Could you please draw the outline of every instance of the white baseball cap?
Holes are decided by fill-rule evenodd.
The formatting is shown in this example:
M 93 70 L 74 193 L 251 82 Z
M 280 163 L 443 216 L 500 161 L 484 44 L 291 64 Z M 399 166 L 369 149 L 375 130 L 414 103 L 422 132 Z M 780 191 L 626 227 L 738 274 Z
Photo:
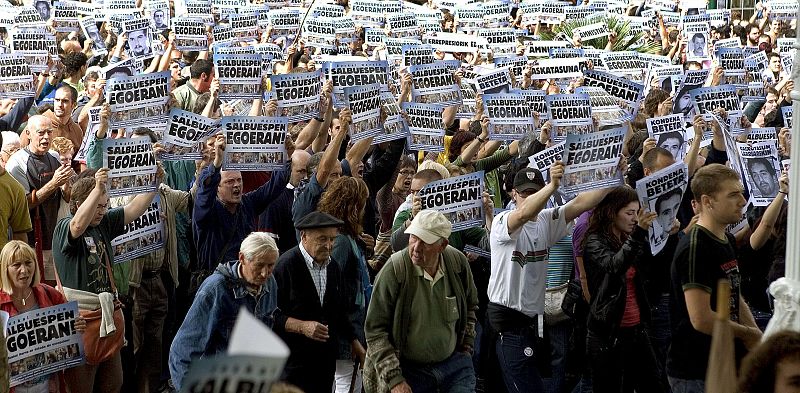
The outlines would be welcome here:
M 404 232 L 411 235 L 415 235 L 427 244 L 434 244 L 440 239 L 448 239 L 452 231 L 452 225 L 442 212 L 434 210 L 427 209 L 421 211 L 415 216 L 410 225 Z

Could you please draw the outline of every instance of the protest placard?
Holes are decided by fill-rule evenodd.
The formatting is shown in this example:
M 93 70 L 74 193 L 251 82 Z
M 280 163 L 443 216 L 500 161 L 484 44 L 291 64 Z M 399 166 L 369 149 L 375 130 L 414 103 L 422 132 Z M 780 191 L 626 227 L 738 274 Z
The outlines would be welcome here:
M 564 153 L 565 141 L 546 148 L 540 152 L 536 153 L 529 157 L 529 162 L 528 167 L 536 169 L 540 171 L 545 179 L 549 179 L 549 170 L 552 164 L 557 161 L 561 161 Z
M 484 215 L 482 197 L 484 186 L 483 182 L 484 172 L 479 171 L 469 174 L 432 182 L 423 187 L 418 194 L 421 200 L 422 209 L 432 209 L 443 213 L 453 225 L 453 231 L 459 231 L 474 227 L 481 227 L 484 223 Z
M 686 152 L 686 148 L 684 124 L 684 119 L 682 115 L 678 114 L 664 116 L 646 119 L 646 123 L 649 136 L 656 140 L 656 145 L 669 151 L 676 161 L 682 161 Z
M 353 142 L 375 136 L 381 132 L 380 123 L 381 100 L 380 95 L 381 86 L 377 84 L 357 87 L 349 87 L 345 88 L 345 93 L 346 101 L 352 113 L 352 121 L 349 131 Z
M 687 60 L 698 61 L 704 61 L 710 59 L 710 55 L 708 52 L 710 39 L 709 38 L 709 25 L 705 22 L 701 22 L 697 23 L 684 23 L 683 28 L 683 34 L 688 38 L 688 44 L 686 50 L 686 56 Z
M 471 53 L 481 49 L 488 49 L 488 43 L 486 38 L 454 33 L 437 33 L 433 34 L 427 34 L 422 37 L 422 42 L 430 45 L 437 50 L 444 52 L 467 52 Z
M 598 188 L 617 186 L 623 184 L 622 175 L 618 165 L 622 151 L 622 145 L 627 126 L 622 126 L 603 131 L 581 134 L 570 134 L 566 136 L 563 160 L 565 165 L 564 174 L 561 183 L 561 187 L 566 194 L 573 194 Z
M 793 113 L 793 107 L 791 106 L 782 106 L 781 109 L 784 121 L 784 124 L 793 124 L 793 119 L 792 121 Z
M 717 108 L 721 108 L 727 111 L 732 111 L 740 109 L 740 105 L 739 98 L 737 94 L 736 87 L 731 85 L 720 85 L 722 86 L 704 87 L 691 90 L 690 93 L 694 102 L 696 113 L 703 115 Z
M 436 60 L 434 56 L 434 49 L 428 44 L 407 44 L 402 46 L 403 65 L 407 67 L 412 65 L 429 64 L 434 63 Z
M 618 125 L 627 122 L 633 117 L 620 107 L 618 99 L 612 96 L 601 87 L 593 86 L 582 86 L 575 89 L 575 93 L 580 94 L 589 94 L 593 118 L 598 121 L 598 126 Z
M 610 36 L 611 32 L 605 22 L 600 23 L 595 23 L 577 28 L 573 30 L 573 34 L 578 34 L 583 42 L 593 39 L 598 38 Z
M 99 114 L 102 107 L 96 107 L 88 108 L 89 120 L 87 129 L 83 136 L 81 144 L 73 156 L 73 160 L 83 163 L 86 161 L 86 154 L 90 143 L 95 140 L 97 130 L 100 124 L 100 116 Z
M 211 12 L 210 6 L 208 1 L 204 0 L 189 0 L 185 2 L 187 12 L 183 15 L 178 15 L 202 20 L 209 26 L 215 25 L 214 16 Z
M 778 38 L 776 41 L 776 48 L 780 54 L 785 54 L 789 53 L 794 50 L 794 46 L 795 40 L 791 38 Z
M 372 27 L 368 27 L 364 29 L 365 31 L 365 42 L 367 45 L 375 47 L 384 43 L 387 38 L 388 38 L 385 32 L 380 28 Z
M 683 114 L 687 122 L 691 122 L 691 114 L 694 110 L 692 98 L 690 91 L 703 86 L 709 74 L 709 70 L 687 70 L 682 81 L 673 105 L 673 114 Z
M 588 19 L 591 15 L 602 12 L 604 8 L 600 8 L 594 5 L 580 5 L 576 6 L 570 6 L 565 8 L 565 21 L 573 21 L 584 20 Z
M 755 206 L 766 206 L 770 204 L 774 198 L 778 195 L 779 185 L 778 181 L 780 170 L 777 148 L 775 144 L 769 142 L 745 143 L 737 142 L 736 147 L 740 157 L 743 180 L 749 191 L 751 203 Z
M 751 82 L 748 83 L 743 96 L 741 96 L 741 102 L 743 103 L 756 102 L 763 101 L 767 94 L 766 91 L 766 86 L 761 82 Z
M 301 27 L 301 23 L 302 15 L 300 14 L 300 10 L 294 9 L 271 9 L 268 13 L 268 18 L 270 26 L 272 26 L 273 30 L 272 34 L 275 36 L 280 34 L 284 35 L 295 32 Z
M 476 110 L 476 101 L 477 93 L 473 84 L 462 77 L 461 83 L 459 86 L 461 91 L 462 99 L 462 103 L 456 115 L 456 118 L 461 119 L 471 119 L 474 117 Z
M 126 195 L 134 195 L 153 191 L 157 189 L 158 182 L 156 174 L 157 170 L 156 158 L 153 150 L 153 146 L 149 138 L 124 138 L 122 139 L 105 139 L 103 149 L 103 166 L 110 169 L 109 176 L 109 185 L 108 193 L 110 197 L 114 197 Z
M 484 27 L 485 25 L 484 17 L 486 13 L 482 3 L 473 3 L 471 4 L 467 4 L 459 5 L 455 11 L 455 15 L 458 20 L 458 26 L 461 31 L 469 31 Z
M 377 27 L 382 27 L 385 20 L 383 17 L 384 13 L 384 6 L 380 0 L 353 0 L 349 2 L 350 10 L 350 15 L 356 20 L 374 22 Z
M 483 93 L 487 93 L 495 91 L 498 91 L 504 87 L 510 85 L 511 81 L 508 68 L 499 68 L 481 75 L 480 75 L 475 78 L 475 83 L 478 90 Z
M 407 114 L 409 123 L 408 126 L 410 134 L 409 139 L 409 149 L 414 150 L 421 150 L 431 152 L 440 152 L 444 150 L 444 125 L 441 113 L 441 105 L 412 103 L 404 102 L 401 107 Z
M 14 387 L 29 381 L 38 380 L 56 372 L 81 365 L 85 362 L 82 336 L 74 327 L 79 314 L 77 301 L 73 301 L 49 307 L 33 309 L 9 318 L 6 325 L 6 345 L 8 352 L 8 365 L 10 386 Z
M 723 68 L 725 76 L 741 76 L 745 74 L 744 63 L 744 56 L 741 48 L 719 48 L 717 51 L 717 58 L 719 65 Z
M 203 19 L 191 17 L 178 17 L 171 20 L 172 29 L 176 36 L 174 44 L 177 49 L 182 50 L 208 50 L 208 37 L 206 33 L 206 25 Z
M 56 1 L 54 4 L 52 20 L 57 32 L 73 32 L 80 31 L 80 27 L 78 19 L 78 14 L 76 5 L 74 1 L 65 1 Z
M 397 35 L 397 33 L 413 33 L 410 35 L 418 35 L 418 28 L 416 15 L 413 13 L 399 13 L 395 14 L 390 14 L 386 16 L 386 28 L 397 37 L 406 36 L 408 35 Z
M 440 106 L 444 106 L 461 105 L 461 100 L 460 89 L 456 82 L 452 71 L 443 62 L 436 62 L 431 64 L 427 64 L 415 65 L 408 68 L 408 72 L 412 74 L 413 79 L 412 84 L 412 96 L 416 102 L 434 104 Z
M 593 124 L 590 98 L 589 95 L 585 94 L 564 94 L 546 95 L 545 100 L 550 120 L 553 126 L 553 134 L 552 139 L 557 142 L 563 141 L 568 133 L 586 133 L 591 132 Z
M 602 88 L 611 95 L 625 102 L 629 105 L 632 105 L 640 99 L 645 85 L 637 83 L 625 78 L 601 71 L 591 70 L 584 71 L 584 86 L 592 86 Z
M 401 108 L 394 95 L 390 92 L 385 91 L 380 93 L 380 101 L 382 110 L 387 117 L 381 126 L 381 132 L 373 138 L 373 144 L 376 144 L 398 139 L 406 138 L 410 136 L 409 132 L 401 113 Z
M 48 71 L 48 63 L 51 59 L 49 49 L 49 42 L 47 39 L 47 32 L 43 29 L 16 29 L 11 31 L 11 47 L 12 53 L 18 54 L 24 56 L 32 72 L 43 72 Z
M 490 121 L 489 130 L 489 139 L 498 140 L 519 140 L 526 134 L 534 131 L 534 118 L 530 107 L 522 94 L 514 93 L 502 93 L 500 94 L 486 94 L 482 96 L 485 112 Z
M 334 4 L 320 4 L 312 8 L 311 12 L 315 17 L 334 18 L 344 16 L 346 13 L 344 7 Z
M 128 54 L 132 57 L 143 59 L 152 58 L 155 54 L 152 48 L 153 45 L 151 31 L 151 20 L 143 17 L 133 17 L 122 21 L 121 25 L 123 33 L 127 35 L 126 47 Z
M 222 54 L 213 56 L 215 74 L 220 83 L 219 92 L 220 98 L 224 100 L 233 99 L 253 99 L 261 96 L 262 60 L 261 55 L 257 54 Z
M 769 11 L 769 15 L 772 20 L 787 21 L 796 20 L 798 13 L 798 3 L 790 0 L 770 0 L 767 5 Z
M 749 143 L 765 142 L 774 144 L 777 148 L 778 144 L 778 138 L 777 131 L 775 127 L 754 127 L 749 129 L 747 133 L 747 137 L 746 141 Z
M 167 124 L 162 144 L 164 151 L 160 158 L 163 160 L 183 160 L 198 159 L 202 158 L 202 144 L 205 140 L 216 132 L 219 126 L 219 122 L 200 115 L 177 108 L 173 108 L 169 114 L 169 120 Z
M 619 51 L 617 52 L 602 52 L 600 55 L 604 66 L 611 72 L 619 74 L 640 74 L 647 67 L 641 60 L 638 53 L 633 51 Z
M 229 15 L 229 21 L 231 28 L 231 30 L 238 40 L 249 40 L 257 38 L 259 30 L 257 14 L 253 12 L 247 13 L 242 13 L 238 13 Z
M 111 243 L 114 253 L 113 259 L 114 263 L 120 263 L 144 256 L 164 247 L 165 230 L 164 226 L 164 222 L 161 217 L 163 212 L 160 197 L 157 194 L 143 214 L 128 224 L 125 225 L 123 234 L 113 239 Z
M 688 185 L 689 179 L 688 167 L 681 159 L 673 164 L 637 181 L 636 186 L 636 192 L 644 209 L 657 214 L 656 218 L 648 229 L 648 236 L 651 254 L 656 255 L 665 247 L 679 210 L 684 193 Z
M 25 58 L 21 55 L 17 54 L 0 54 L 0 98 L 16 99 L 29 97 L 33 97 L 35 92 L 34 89 L 33 75 L 29 65 Z
M 45 28 L 46 22 L 36 8 L 32 6 L 24 5 L 26 6 L 19 7 L 17 13 L 14 17 L 14 21 L 13 26 L 19 28 Z
M 528 63 L 528 59 L 523 56 L 504 56 L 502 57 L 494 57 L 494 64 L 496 69 L 505 68 L 511 70 L 515 77 L 516 81 L 520 84 L 524 79 L 525 68 L 527 67 Z
M 531 66 L 531 80 L 543 80 L 567 78 L 579 78 L 582 74 L 582 67 L 580 59 L 574 58 L 570 59 L 537 59 L 535 64 Z
M 566 48 L 570 47 L 569 43 L 565 41 L 538 41 L 531 40 L 523 42 L 524 48 L 524 55 L 530 58 L 548 57 L 551 49 L 558 48 Z
M 782 71 L 791 76 L 792 72 L 794 64 L 794 59 L 795 55 L 793 53 L 790 53 L 786 54 L 782 54 L 780 55 L 781 61 Z
M 490 29 L 482 29 L 478 30 L 477 36 L 486 39 L 489 48 L 492 49 L 494 55 L 496 56 L 504 54 L 514 54 L 516 51 L 517 37 L 521 35 L 523 31 L 511 28 L 494 28 Z
M 96 20 L 92 17 L 83 17 L 78 21 L 85 37 L 92 40 L 92 53 L 97 56 L 102 56 L 107 54 L 108 52 L 103 39 L 99 32 Z
M 288 117 L 290 122 L 305 121 L 313 118 L 319 115 L 319 100 L 322 82 L 321 81 L 321 70 L 304 73 L 294 73 L 271 76 L 272 86 L 272 90 L 278 103 L 279 111 L 279 115 Z
M 170 97 L 170 82 L 171 74 L 169 70 L 163 72 L 131 76 L 123 76 L 111 75 L 106 84 L 105 92 L 106 100 L 111 110 L 110 127 L 116 128 L 139 125 L 145 122 L 159 122 L 166 119 L 168 113 L 166 106 Z
M 334 105 L 345 105 L 344 92 L 344 88 L 351 87 L 368 85 L 377 83 L 388 90 L 388 63 L 385 61 L 332 61 L 323 63 L 322 67 L 326 81 L 331 79 L 333 86 Z
M 225 136 L 226 142 L 222 170 L 251 171 L 270 171 L 284 169 L 286 160 L 286 150 L 284 144 L 288 129 L 288 119 L 284 117 L 277 117 L 227 116 L 222 118 L 220 129 Z

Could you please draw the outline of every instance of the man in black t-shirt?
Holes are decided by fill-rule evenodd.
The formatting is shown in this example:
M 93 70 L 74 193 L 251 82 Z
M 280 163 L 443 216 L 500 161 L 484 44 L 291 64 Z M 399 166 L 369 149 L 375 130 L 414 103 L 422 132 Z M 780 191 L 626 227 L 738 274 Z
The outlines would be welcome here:
M 751 348 L 759 342 L 762 333 L 757 327 L 750 311 L 740 294 L 741 281 L 733 236 L 725 231 L 726 226 L 740 221 L 742 209 L 746 203 L 739 174 L 729 168 L 719 164 L 712 164 L 697 171 L 691 182 L 695 205 L 699 218 L 697 223 L 680 241 L 677 247 L 671 270 L 674 299 L 673 315 L 675 327 L 667 361 L 667 372 L 673 393 L 702 393 L 711 345 L 711 336 L 715 319 L 717 283 L 720 279 L 730 280 L 731 294 L 729 299 L 730 319 L 739 358 L 744 355 L 745 348 Z

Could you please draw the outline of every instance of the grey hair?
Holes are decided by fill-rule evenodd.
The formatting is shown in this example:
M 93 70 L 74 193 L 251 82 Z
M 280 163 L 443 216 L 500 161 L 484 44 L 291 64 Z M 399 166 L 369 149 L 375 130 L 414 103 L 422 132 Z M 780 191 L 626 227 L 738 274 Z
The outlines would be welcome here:
M 275 241 L 271 235 L 265 232 L 252 232 L 241 242 L 240 251 L 246 260 L 251 260 L 256 257 L 263 255 L 269 252 L 274 252 L 279 255 L 279 251 Z

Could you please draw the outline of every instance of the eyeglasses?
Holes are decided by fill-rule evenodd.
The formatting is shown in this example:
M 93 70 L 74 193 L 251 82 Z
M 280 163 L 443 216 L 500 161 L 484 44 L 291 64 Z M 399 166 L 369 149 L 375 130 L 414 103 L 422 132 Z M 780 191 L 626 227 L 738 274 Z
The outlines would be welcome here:
M 411 176 L 415 175 L 416 171 L 412 170 L 401 170 L 399 173 L 399 175 L 404 176 Z

